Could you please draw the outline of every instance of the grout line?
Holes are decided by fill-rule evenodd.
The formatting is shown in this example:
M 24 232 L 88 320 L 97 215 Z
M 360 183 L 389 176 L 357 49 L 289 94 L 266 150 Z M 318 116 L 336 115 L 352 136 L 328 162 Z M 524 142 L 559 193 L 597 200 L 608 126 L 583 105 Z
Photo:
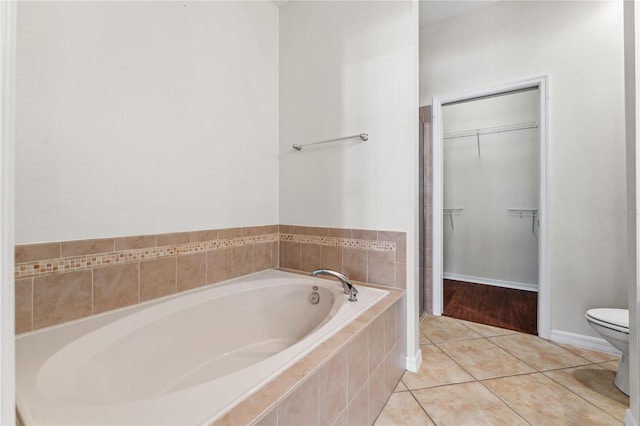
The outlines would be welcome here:
M 521 414 L 514 408 L 500 397 L 500 396 L 495 393 L 487 386 L 482 382 L 484 381 L 478 381 L 481 385 L 497 398 L 506 406 L 511 410 L 519 417 L 523 419 L 527 424 L 532 425 L 532 423 L 530 422 Z M 530 374 L 540 374 L 538 373 L 527 373 Z M 492 379 L 486 379 L 489 380 L 494 380 Z
M 563 388 L 567 390 L 594 407 L 610 417 L 618 421 L 621 419 L 617 419 L 597 405 L 588 400 L 580 395 L 576 392 L 559 382 L 551 377 L 550 377 L 543 373 L 539 373 L 541 374 L 546 378 L 561 386 Z M 568 367 L 571 368 L 576 368 L 574 367 Z
M 410 394 L 425 414 L 430 421 L 435 425 L 437 425 L 436 421 L 433 419 L 426 409 L 419 401 L 412 391 L 410 390 L 409 392 Z

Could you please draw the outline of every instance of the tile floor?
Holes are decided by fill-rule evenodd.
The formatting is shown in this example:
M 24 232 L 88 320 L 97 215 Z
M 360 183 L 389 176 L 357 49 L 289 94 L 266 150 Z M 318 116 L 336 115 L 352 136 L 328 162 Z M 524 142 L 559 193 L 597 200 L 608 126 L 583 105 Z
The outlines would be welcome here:
M 406 372 L 376 421 L 374 426 L 397 425 L 590 425 L 621 425 L 630 400 L 612 385 L 619 357 L 615 355 L 556 344 L 534 336 L 451 318 L 428 316 L 421 324 L 420 333 L 423 362 L 418 373 Z

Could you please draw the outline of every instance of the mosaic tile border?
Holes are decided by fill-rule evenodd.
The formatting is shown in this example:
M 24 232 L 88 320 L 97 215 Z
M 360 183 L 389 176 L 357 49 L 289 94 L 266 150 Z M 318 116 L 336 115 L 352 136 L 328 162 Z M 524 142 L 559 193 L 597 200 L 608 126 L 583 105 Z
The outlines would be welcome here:
M 26 262 L 16 263 L 14 275 L 16 279 L 35 277 L 62 272 L 69 272 L 90 269 L 95 267 L 136 262 L 142 260 L 149 260 L 179 255 L 184 255 L 256 244 L 278 242 L 283 241 L 300 243 L 378 251 L 383 252 L 394 252 L 398 249 L 396 242 L 368 240 L 351 238 L 322 236 L 276 232 L 265 234 L 188 243 L 157 247 L 122 250 L 96 254 L 63 257 Z
M 280 236 L 280 241 L 285 241 L 310 244 L 316 244 L 326 246 L 337 246 L 347 248 L 353 248 L 388 252 L 392 252 L 396 251 L 396 242 L 381 241 L 365 240 L 348 238 L 321 236 L 299 234 L 281 233 Z
M 278 233 L 266 234 L 225 239 L 220 239 L 201 242 L 189 243 L 159 247 L 124 250 L 98 254 L 67 257 L 19 263 L 15 267 L 15 278 L 18 279 L 42 276 L 55 273 L 76 271 L 89 269 L 101 266 L 131 263 L 143 260 L 149 260 L 180 255 L 185 255 L 221 249 L 245 246 L 254 244 L 278 242 L 279 238 Z

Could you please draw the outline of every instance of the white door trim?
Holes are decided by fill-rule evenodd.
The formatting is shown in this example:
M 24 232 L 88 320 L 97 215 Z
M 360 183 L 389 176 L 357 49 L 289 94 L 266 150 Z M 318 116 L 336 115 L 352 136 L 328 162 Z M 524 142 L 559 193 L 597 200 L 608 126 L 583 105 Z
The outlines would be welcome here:
M 16 1 L 1 1 L 0 6 L 0 121 L 1 128 L 0 135 L 0 151 L 0 334 L 0 424 L 15 424 L 15 358 L 14 349 L 15 345 L 14 290 L 14 169 L 15 158 L 14 151 L 15 83 Z
M 442 288 L 443 268 L 443 150 L 442 127 L 442 105 L 448 103 L 530 88 L 539 88 L 539 116 L 540 160 L 539 187 L 540 191 L 539 210 L 539 249 L 538 318 L 538 336 L 549 339 L 550 333 L 550 286 L 549 213 L 548 162 L 547 139 L 548 117 L 547 111 L 548 89 L 548 74 L 524 80 L 488 88 L 471 90 L 449 95 L 433 97 L 432 102 L 432 111 L 433 153 L 432 157 L 433 177 L 432 226 L 433 238 L 432 263 L 433 301 L 432 307 L 434 315 L 441 315 L 443 310 L 443 292 Z

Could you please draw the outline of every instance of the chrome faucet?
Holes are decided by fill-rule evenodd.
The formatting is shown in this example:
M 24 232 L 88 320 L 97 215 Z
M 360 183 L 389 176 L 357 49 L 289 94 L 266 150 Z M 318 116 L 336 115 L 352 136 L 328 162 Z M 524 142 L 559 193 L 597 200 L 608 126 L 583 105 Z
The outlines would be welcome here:
M 319 269 L 312 272 L 311 276 L 315 277 L 318 275 L 329 275 L 334 277 L 338 279 L 342 283 L 344 290 L 345 294 L 349 295 L 349 301 L 353 302 L 357 301 L 357 295 L 358 291 L 352 284 L 346 275 L 332 270 L 324 269 Z

